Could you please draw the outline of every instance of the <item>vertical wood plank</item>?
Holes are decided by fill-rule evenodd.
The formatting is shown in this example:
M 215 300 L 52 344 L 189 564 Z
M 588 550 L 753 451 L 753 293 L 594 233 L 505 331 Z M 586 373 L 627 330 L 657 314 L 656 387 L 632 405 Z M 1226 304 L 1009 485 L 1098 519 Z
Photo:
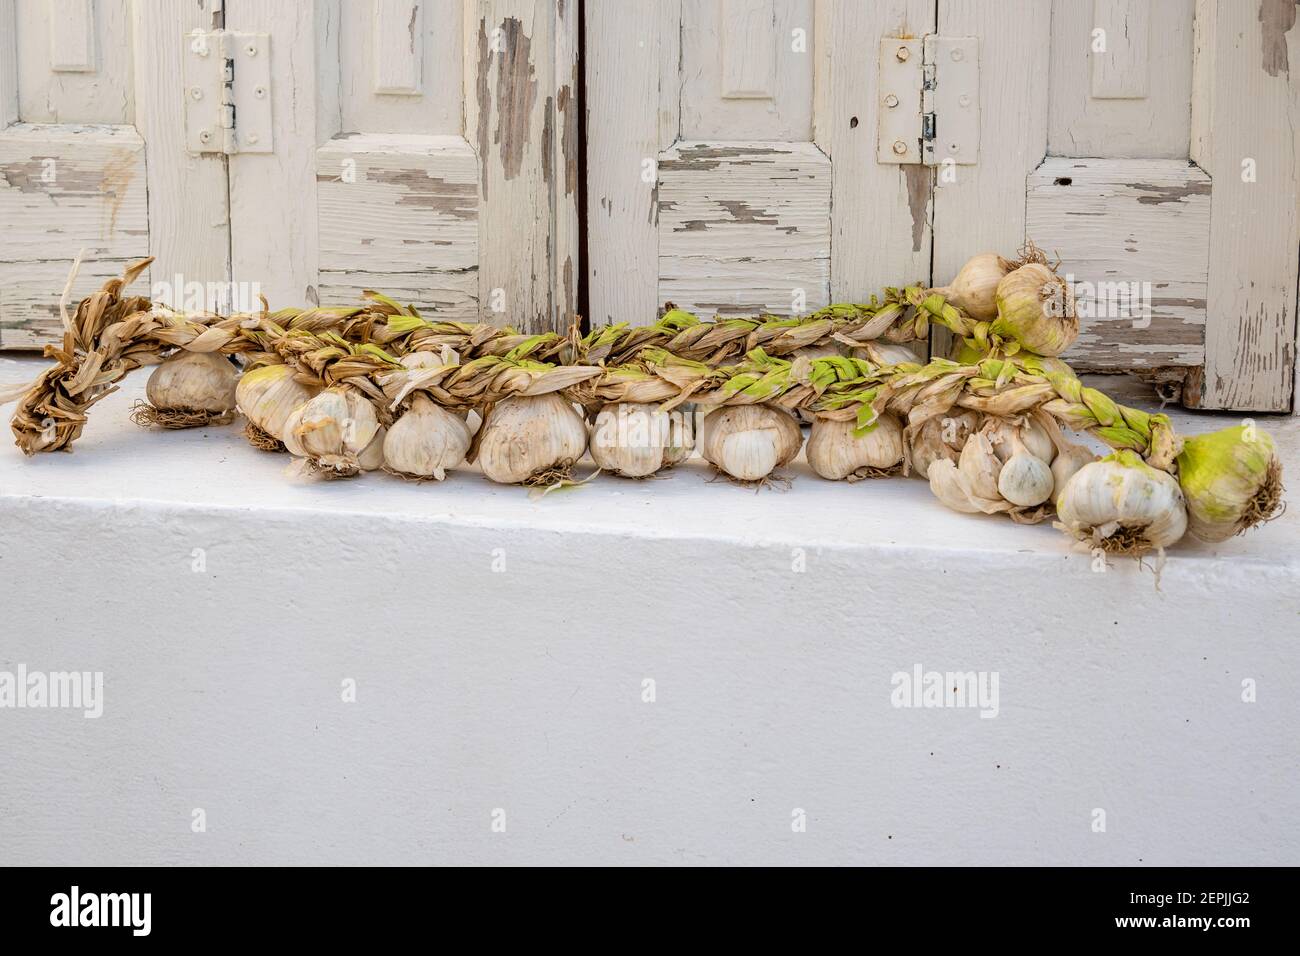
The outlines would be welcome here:
M 1197 0 L 1192 158 L 1213 177 L 1203 407 L 1261 411 L 1284 411 L 1293 405 L 1297 323 L 1297 249 L 1300 239 L 1300 79 L 1300 30 L 1295 30 L 1295 5 L 1267 0 Z
M 722 49 L 721 95 L 725 98 L 771 99 L 774 93 L 775 75 L 775 38 L 773 33 L 774 13 L 773 0 L 723 0 L 720 9 L 720 33 Z
M 373 53 L 375 70 L 374 93 L 418 96 L 422 89 L 423 31 L 423 4 L 418 0 L 374 0 Z
M 1048 116 L 1048 86 L 1042 79 L 1047 75 L 1051 20 L 1051 0 L 1006 0 L 994 5 L 975 0 L 940 0 L 938 29 L 942 35 L 979 37 L 981 148 L 978 165 L 941 167 L 936 178 L 933 284 L 940 285 L 950 282 L 966 260 L 980 252 L 993 251 L 1006 255 L 1020 247 L 1025 239 L 1026 179 L 1046 156 Z M 950 344 L 946 335 L 935 334 L 931 354 L 940 355 Z
M 273 308 L 319 302 L 318 271 L 319 252 L 315 158 L 317 119 L 318 84 L 330 81 L 329 64 L 318 63 L 314 5 L 306 3 L 283 3 L 276 0 L 225 0 L 225 24 L 231 31 L 269 34 L 259 54 L 272 56 L 272 106 L 275 152 L 229 156 L 229 177 L 232 280 L 238 283 L 257 283 Z
M 935 28 L 935 0 L 886 0 L 869 4 L 848 0 L 818 0 L 816 14 L 815 142 L 832 159 L 831 299 L 858 301 L 886 285 L 928 280 L 931 272 L 931 222 L 932 171 L 929 167 L 878 164 L 875 156 L 878 103 L 876 58 L 882 36 L 924 35 Z
M 1149 80 L 1149 62 L 1148 58 L 1150 19 L 1149 0 L 1095 0 L 1093 38 L 1104 45 L 1104 50 L 1093 49 L 1091 86 L 1092 96 L 1099 99 L 1140 99 L 1148 96 Z
M 0 129 L 18 120 L 18 83 L 16 18 L 13 0 L 0 0 Z
M 580 7 L 576 0 L 557 4 L 554 34 L 556 82 L 554 131 L 549 142 L 550 165 L 553 170 L 552 190 L 556 198 L 554 206 L 554 248 L 551 279 L 555 300 L 555 322 L 565 329 L 577 318 L 579 286 L 581 279 L 579 203 L 581 184 L 579 180 L 582 117 L 579 112 L 578 97 L 581 64 L 579 58 Z
M 657 161 L 659 151 L 677 137 L 680 82 L 677 56 L 680 26 L 680 1 L 631 0 L 617 4 L 597 3 L 587 6 L 586 78 L 588 105 L 588 228 L 590 319 L 592 326 L 621 322 L 647 324 L 654 321 L 658 310 Z
M 50 67 L 53 72 L 95 72 L 95 29 L 93 0 L 48 0 L 49 10 Z
M 225 157 L 217 155 L 192 155 L 185 150 L 182 98 L 175 93 L 181 83 L 183 35 L 194 29 L 212 30 L 218 4 L 211 0 L 202 3 L 133 5 L 133 37 L 135 56 L 136 125 L 145 143 L 149 206 L 149 250 L 155 259 L 150 272 L 160 299 L 172 305 L 182 306 L 185 282 L 228 282 L 230 278 L 230 231 Z
M 556 225 L 564 205 L 577 202 L 576 187 L 567 193 L 568 168 L 557 165 L 551 148 L 556 138 L 557 100 L 573 96 L 574 62 L 558 63 L 557 56 L 576 52 L 576 38 L 557 43 L 557 32 L 576 30 L 577 16 L 570 0 L 471 0 L 475 44 L 467 53 L 477 65 L 470 93 L 475 99 L 476 130 L 466 132 L 479 151 L 480 303 L 482 319 L 534 331 L 566 328 L 573 321 L 553 283 L 553 277 L 580 268 L 576 229 L 560 233 Z M 572 162 L 577 165 L 576 142 L 571 139 Z

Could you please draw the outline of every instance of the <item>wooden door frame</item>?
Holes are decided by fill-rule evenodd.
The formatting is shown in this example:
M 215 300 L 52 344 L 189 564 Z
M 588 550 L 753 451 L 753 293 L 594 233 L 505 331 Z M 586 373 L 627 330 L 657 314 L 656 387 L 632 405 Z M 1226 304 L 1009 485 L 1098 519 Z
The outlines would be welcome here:
M 532 332 L 568 329 L 576 313 L 580 267 L 578 213 L 577 5 L 555 0 L 463 0 L 464 138 L 476 149 L 479 166 L 478 238 L 478 313 L 480 320 Z M 317 149 L 337 133 L 318 95 L 338 67 L 319 57 L 323 14 L 338 0 L 316 0 L 315 8 L 276 0 L 225 0 L 227 29 L 270 33 L 273 57 L 278 57 L 272 93 L 276 146 L 275 157 L 252 156 L 246 180 L 240 155 L 232 158 L 231 183 L 235 279 L 274 276 L 273 306 L 309 302 L 319 289 Z M 254 223 L 275 223 L 281 235 L 264 235 Z M 286 70 L 290 56 L 298 68 L 293 76 Z M 257 194 L 255 203 L 245 203 L 245 192 Z

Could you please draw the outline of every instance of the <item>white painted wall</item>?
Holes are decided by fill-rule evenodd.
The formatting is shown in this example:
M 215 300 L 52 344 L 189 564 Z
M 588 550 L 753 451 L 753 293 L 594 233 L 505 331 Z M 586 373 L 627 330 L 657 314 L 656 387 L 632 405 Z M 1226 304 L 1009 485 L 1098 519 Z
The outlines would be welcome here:
M 0 668 L 103 670 L 106 704 L 98 721 L 65 711 L 0 710 L 0 857 L 7 863 L 819 863 L 1294 864 L 1300 861 L 1300 789 L 1295 757 L 1300 677 L 1294 646 L 1300 599 L 1300 513 L 1217 547 L 1179 546 L 1160 579 L 1128 562 L 1099 574 L 1052 529 L 945 512 L 920 481 L 827 484 L 798 464 L 791 492 L 753 494 L 686 466 L 663 481 L 606 479 L 539 501 L 470 473 L 430 486 L 375 475 L 355 482 L 303 483 L 282 475 L 286 459 L 247 448 L 235 428 L 143 434 L 126 420 L 144 375 L 96 407 L 76 453 L 28 458 L 0 451 Z M 923 668 L 998 672 L 1000 714 L 891 707 L 892 674 Z M 1300 467 L 1300 431 L 1291 418 L 1278 431 L 1289 469 Z M 30 376 L 40 364 L 0 359 L 0 382 Z M 339 700 L 344 678 L 358 681 L 356 704 Z M 1258 702 L 1241 702 L 1244 678 L 1258 681 Z M 190 832 L 193 809 L 206 810 L 207 833 Z M 1106 833 L 1091 832 L 1094 807 L 1106 810 Z M 493 809 L 506 810 L 506 833 L 491 832 Z M 791 832 L 794 809 L 807 811 L 807 832 Z M 641 702 L 643 679 L 656 681 L 656 702 Z M 203 549 L 207 569 L 193 572 L 194 549 Z

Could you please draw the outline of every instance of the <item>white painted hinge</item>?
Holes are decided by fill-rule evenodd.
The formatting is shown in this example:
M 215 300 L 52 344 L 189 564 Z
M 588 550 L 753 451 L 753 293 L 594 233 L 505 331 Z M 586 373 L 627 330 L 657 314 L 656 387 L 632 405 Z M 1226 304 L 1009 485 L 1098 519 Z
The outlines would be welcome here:
M 184 91 L 186 148 L 190 153 L 271 153 L 274 147 L 271 105 L 270 37 L 266 34 L 195 30 L 183 37 L 184 47 L 182 54 Z
M 929 35 L 922 38 L 885 38 L 881 40 L 878 76 L 878 162 L 891 164 L 970 165 L 977 163 L 980 137 L 979 114 L 979 62 L 977 37 L 954 38 Z

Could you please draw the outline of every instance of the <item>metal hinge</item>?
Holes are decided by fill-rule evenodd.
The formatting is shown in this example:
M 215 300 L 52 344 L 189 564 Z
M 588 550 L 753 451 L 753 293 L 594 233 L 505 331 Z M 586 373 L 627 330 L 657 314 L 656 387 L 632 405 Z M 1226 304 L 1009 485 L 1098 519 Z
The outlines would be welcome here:
M 270 153 L 274 147 L 271 107 L 270 37 L 266 34 L 195 30 L 183 37 L 184 119 L 187 151 L 198 154 Z
M 980 136 L 979 113 L 979 63 L 977 38 L 928 35 L 921 38 L 885 38 L 881 41 L 879 67 L 878 162 L 891 164 L 972 165 L 977 162 Z

